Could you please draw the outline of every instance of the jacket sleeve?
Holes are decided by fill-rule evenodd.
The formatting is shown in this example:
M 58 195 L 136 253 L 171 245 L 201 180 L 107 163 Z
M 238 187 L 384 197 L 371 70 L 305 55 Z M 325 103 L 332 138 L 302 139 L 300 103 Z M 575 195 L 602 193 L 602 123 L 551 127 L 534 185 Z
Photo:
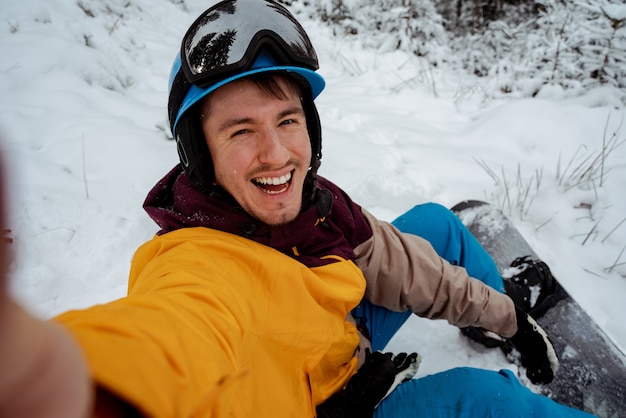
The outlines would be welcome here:
M 356 264 L 363 272 L 367 282 L 366 298 L 371 302 L 395 311 L 403 311 L 410 310 L 420 316 L 433 319 L 445 319 L 452 324 L 460 327 L 469 326 L 479 326 L 498 333 L 506 337 L 512 336 L 516 331 L 514 304 L 509 297 L 473 278 L 469 277 L 464 268 L 452 265 L 438 255 L 428 241 L 415 235 L 402 233 L 390 223 L 379 220 L 365 210 L 361 209 L 372 230 L 372 237 L 355 248 Z
M 228 307 L 221 301 L 233 299 L 234 290 L 225 280 L 212 285 L 206 282 L 202 263 L 182 263 L 175 257 L 165 253 L 154 262 L 148 262 L 137 272 L 137 258 L 151 258 L 154 254 L 138 251 L 130 278 L 136 282 L 127 297 L 80 311 L 70 311 L 54 319 L 70 330 L 85 353 L 94 382 L 100 387 L 139 410 L 143 416 L 157 417 L 190 416 L 201 411 L 200 416 L 230 416 L 236 387 L 246 377 L 246 371 L 238 367 L 246 342 L 241 330 L 251 319 L 244 304 L 231 303 Z

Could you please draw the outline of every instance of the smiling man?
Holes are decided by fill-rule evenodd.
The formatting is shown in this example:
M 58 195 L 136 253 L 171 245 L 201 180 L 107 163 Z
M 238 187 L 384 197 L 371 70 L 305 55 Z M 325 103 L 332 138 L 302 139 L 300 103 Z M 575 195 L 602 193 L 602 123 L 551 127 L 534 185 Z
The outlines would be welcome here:
M 150 191 L 143 207 L 162 229 L 136 253 L 126 306 L 136 297 L 153 297 L 167 290 L 168 298 L 155 311 L 176 313 L 171 325 L 181 333 L 181 345 L 163 340 L 160 348 L 171 359 L 196 355 L 171 384 L 180 391 L 196 388 L 186 411 L 192 412 L 201 387 L 219 391 L 220 414 L 278 416 L 334 416 L 487 416 L 503 398 L 518 400 L 507 404 L 506 416 L 547 415 L 558 417 L 577 413 L 528 391 L 508 372 L 459 369 L 406 383 L 391 393 L 390 382 L 373 389 L 363 382 L 389 381 L 378 366 L 382 364 L 404 379 L 414 372 L 415 354 L 395 367 L 388 357 L 367 356 L 368 350 L 381 350 L 411 314 L 444 319 L 460 327 L 490 330 L 507 338 L 520 350 L 529 378 L 538 383 L 551 381 L 559 362 L 545 333 L 502 292 L 505 286 L 492 260 L 451 212 L 433 203 L 415 207 L 394 222 L 397 227 L 375 218 L 333 183 L 317 174 L 322 156 L 321 126 L 314 100 L 326 86 L 318 72 L 317 55 L 305 31 L 287 10 L 271 0 L 226 0 L 208 9 L 193 23 L 185 35 L 170 76 L 168 114 L 181 161 Z M 172 394 L 157 396 L 147 390 L 140 397 L 129 384 L 103 385 L 144 412 L 155 409 L 144 402 L 145 398 L 163 399 L 161 407 L 174 410 L 179 406 Z M 141 321 L 133 325 L 149 336 L 161 328 Z M 145 364 L 138 369 L 153 370 L 155 365 Z M 372 358 L 383 360 L 373 367 Z

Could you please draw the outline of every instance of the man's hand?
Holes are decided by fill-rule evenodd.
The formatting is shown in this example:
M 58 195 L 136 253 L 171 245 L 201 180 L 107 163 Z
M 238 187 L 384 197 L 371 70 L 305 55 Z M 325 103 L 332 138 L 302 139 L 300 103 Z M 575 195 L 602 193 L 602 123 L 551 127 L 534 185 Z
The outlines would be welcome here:
M 416 373 L 421 359 L 417 353 L 401 353 L 395 356 L 391 353 L 374 352 L 368 353 L 365 362 L 353 377 L 349 381 L 345 388 L 332 396 L 325 402 L 317 407 L 318 418 L 372 418 L 376 406 L 400 384 L 411 379 Z
M 3 184 L 0 165 L 0 228 L 4 236 L 0 240 L 0 418 L 26 417 L 49 418 L 82 418 L 90 415 L 89 411 L 92 393 L 91 382 L 85 361 L 77 344 L 66 330 L 55 324 L 37 318 L 13 301 L 7 290 L 8 280 L 7 268 L 10 260 L 9 244 L 13 241 L 4 234 L 7 232 L 4 215 Z
M 520 352 L 522 365 L 527 369 L 526 376 L 535 384 L 542 383 L 546 384 L 552 381 L 558 368 L 559 362 L 553 346 L 546 333 L 536 322 L 532 317 L 524 312 L 520 308 L 516 307 L 516 311 L 518 331 L 510 340 L 515 349 Z

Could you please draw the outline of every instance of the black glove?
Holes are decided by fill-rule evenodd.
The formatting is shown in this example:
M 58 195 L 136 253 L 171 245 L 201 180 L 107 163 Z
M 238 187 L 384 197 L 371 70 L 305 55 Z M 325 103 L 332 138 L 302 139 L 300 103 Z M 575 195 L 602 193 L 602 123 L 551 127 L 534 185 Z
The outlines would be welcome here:
M 357 372 L 349 381 L 344 389 L 334 394 L 322 404 L 317 407 L 317 415 L 321 418 L 371 418 L 377 405 L 400 384 L 411 379 L 417 371 L 420 359 L 417 353 L 408 354 L 404 353 L 397 354 L 377 352 L 372 353 L 368 352 L 364 363 Z
M 521 355 L 521 363 L 527 369 L 526 374 L 530 381 L 536 384 L 541 383 L 547 384 L 552 381 L 557 370 L 559 363 L 555 350 L 545 331 L 541 328 L 531 316 L 527 314 L 518 307 L 516 307 L 516 313 L 518 330 L 516 334 L 510 338 L 510 342 Z

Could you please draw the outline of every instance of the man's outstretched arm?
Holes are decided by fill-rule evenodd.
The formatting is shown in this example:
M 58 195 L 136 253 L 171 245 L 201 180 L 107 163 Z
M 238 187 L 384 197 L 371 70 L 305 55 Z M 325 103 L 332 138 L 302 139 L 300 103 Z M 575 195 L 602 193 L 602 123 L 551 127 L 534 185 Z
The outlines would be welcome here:
M 59 325 L 37 318 L 14 301 L 7 292 L 8 283 L 7 270 L 10 259 L 10 240 L 5 236 L 8 231 L 5 214 L 4 185 L 0 166 L 0 227 L 3 235 L 0 239 L 0 417 L 79 418 L 90 416 L 93 393 L 91 380 L 81 350 L 69 332 Z

